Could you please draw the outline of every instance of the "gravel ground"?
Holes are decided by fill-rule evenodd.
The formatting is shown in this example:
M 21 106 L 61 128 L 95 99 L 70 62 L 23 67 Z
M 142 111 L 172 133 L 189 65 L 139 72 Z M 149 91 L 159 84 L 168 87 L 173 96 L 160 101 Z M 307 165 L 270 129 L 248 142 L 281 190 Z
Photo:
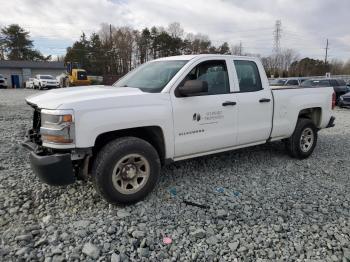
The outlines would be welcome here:
M 32 260 L 37 261 L 241 261 L 267 261 L 276 260 L 299 261 L 350 261 L 350 109 L 335 109 L 336 127 L 321 131 L 315 152 L 309 159 L 300 161 L 287 156 L 281 143 L 275 143 L 208 157 L 175 163 L 163 169 L 159 186 L 147 199 L 133 206 L 119 207 L 109 205 L 97 195 L 90 182 L 84 183 L 80 182 L 68 187 L 50 187 L 39 182 L 30 169 L 27 153 L 20 146 L 26 129 L 30 126 L 32 114 L 30 108 L 24 104 L 24 97 L 36 92 L 32 90 L 0 90 L 0 261 Z M 163 244 L 164 237 L 170 237 L 173 243 Z M 190 203 L 200 204 L 195 206 Z

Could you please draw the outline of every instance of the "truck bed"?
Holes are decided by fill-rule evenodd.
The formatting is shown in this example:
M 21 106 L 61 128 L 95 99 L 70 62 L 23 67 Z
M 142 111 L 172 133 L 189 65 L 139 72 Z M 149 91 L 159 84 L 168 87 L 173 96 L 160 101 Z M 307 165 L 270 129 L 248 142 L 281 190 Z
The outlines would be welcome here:
M 285 87 L 271 86 L 271 90 L 273 97 L 274 103 L 273 126 L 271 134 L 271 139 L 276 140 L 288 137 L 293 133 L 299 113 L 305 108 L 315 108 L 320 111 L 320 117 L 317 126 L 319 128 L 326 128 L 332 113 L 332 96 L 334 91 L 332 87 Z

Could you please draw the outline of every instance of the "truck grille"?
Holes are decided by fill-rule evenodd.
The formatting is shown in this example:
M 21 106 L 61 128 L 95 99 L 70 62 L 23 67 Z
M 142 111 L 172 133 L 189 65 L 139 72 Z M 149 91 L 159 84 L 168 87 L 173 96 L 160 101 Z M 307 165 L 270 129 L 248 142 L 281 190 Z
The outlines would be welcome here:
M 41 113 L 39 109 L 37 108 L 35 108 L 33 118 L 33 129 L 38 131 L 40 130 L 41 122 Z
M 344 101 L 349 102 L 350 102 L 350 97 L 344 97 Z

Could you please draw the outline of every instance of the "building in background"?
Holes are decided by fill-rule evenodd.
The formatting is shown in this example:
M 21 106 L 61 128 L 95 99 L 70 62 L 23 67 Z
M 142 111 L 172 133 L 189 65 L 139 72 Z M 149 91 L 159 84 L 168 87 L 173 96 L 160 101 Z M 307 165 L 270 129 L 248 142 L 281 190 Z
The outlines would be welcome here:
M 51 75 L 55 78 L 62 73 L 66 69 L 63 62 L 39 61 L 18 61 L 0 60 L 0 75 L 3 75 L 7 80 L 8 88 L 22 88 L 26 85 L 24 83 L 30 78 L 38 74 L 47 75 Z

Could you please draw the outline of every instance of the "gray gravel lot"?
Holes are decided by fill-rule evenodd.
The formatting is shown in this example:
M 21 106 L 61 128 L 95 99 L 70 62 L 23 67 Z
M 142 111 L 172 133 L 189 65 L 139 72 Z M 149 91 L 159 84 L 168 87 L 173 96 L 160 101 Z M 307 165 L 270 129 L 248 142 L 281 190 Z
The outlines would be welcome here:
M 27 153 L 20 145 L 26 130 L 31 125 L 32 109 L 26 105 L 23 98 L 38 91 L 30 90 L 0 90 L 0 261 L 32 260 L 37 261 L 234 261 L 269 261 L 273 260 L 302 261 L 350 261 L 350 109 L 335 109 L 336 127 L 321 131 L 315 152 L 309 159 L 300 161 L 288 157 L 281 142 L 176 163 L 163 169 L 161 180 L 156 190 L 144 201 L 132 206 L 118 207 L 109 205 L 97 195 L 90 182 L 80 182 L 68 187 L 50 187 L 39 182 L 30 169 Z M 172 244 L 163 244 L 163 236 L 172 238 Z M 183 200 L 203 205 L 199 207 L 185 204 Z

